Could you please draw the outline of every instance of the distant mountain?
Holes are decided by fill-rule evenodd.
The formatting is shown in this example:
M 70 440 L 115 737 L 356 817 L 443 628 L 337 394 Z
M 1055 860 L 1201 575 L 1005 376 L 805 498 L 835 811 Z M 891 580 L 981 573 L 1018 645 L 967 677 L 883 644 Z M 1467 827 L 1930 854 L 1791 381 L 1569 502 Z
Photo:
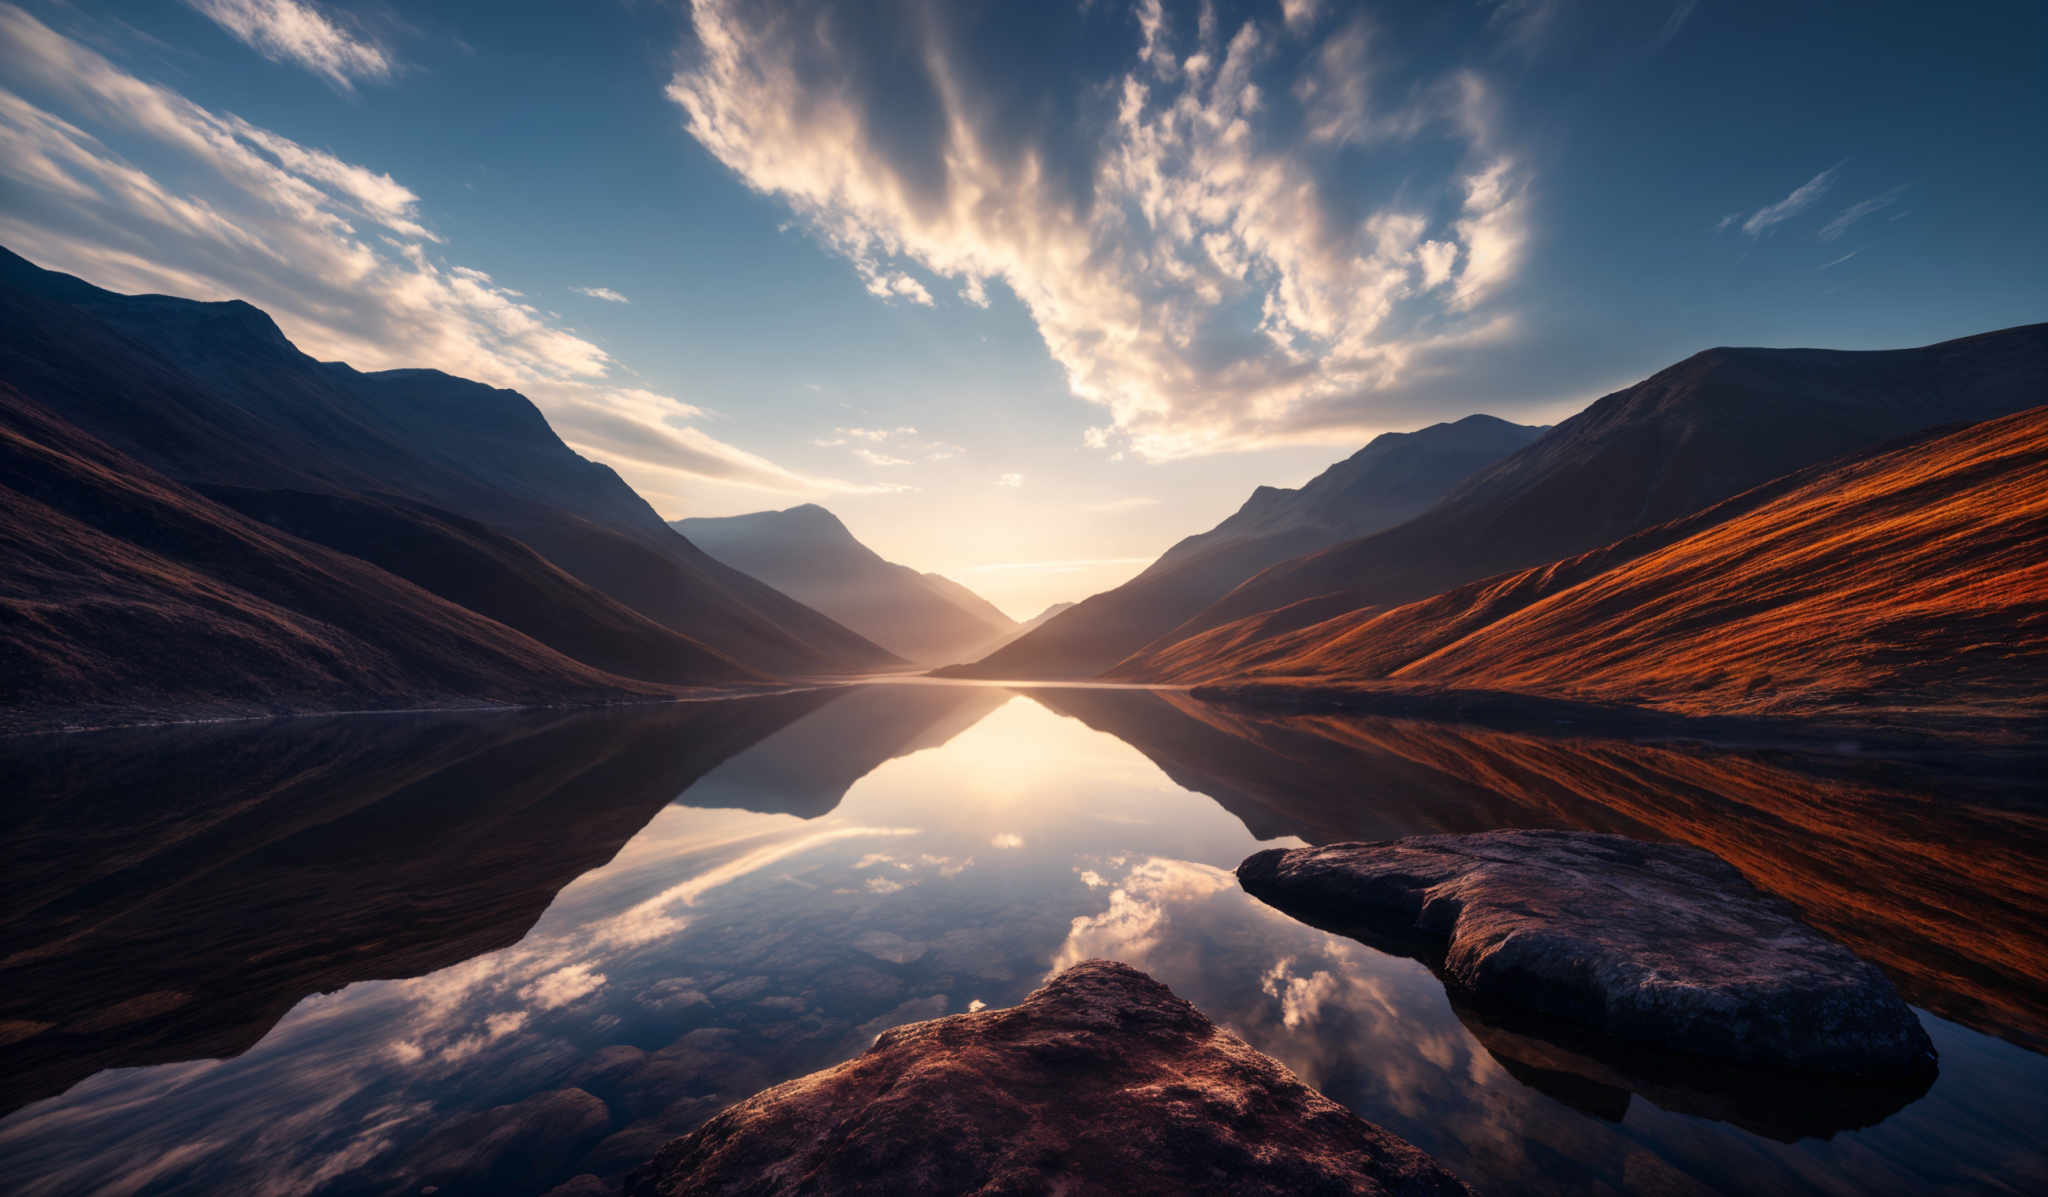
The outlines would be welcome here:
M 1237 512 L 1210 531 L 1181 540 L 1133 580 L 1082 602 L 974 664 L 946 669 L 947 675 L 1006 678 L 1085 677 L 1096 675 L 1179 625 L 1264 568 L 1361 535 L 1391 527 L 1425 510 L 1467 477 L 1530 443 L 1543 431 L 1479 414 L 1410 433 L 1386 433 L 1296 490 L 1260 486 Z
M 1788 476 L 1707 509 L 1574 558 L 1468 585 L 1416 603 L 1344 615 L 1278 636 L 1247 638 L 1231 624 L 1126 663 L 1129 674 L 1185 680 L 1269 681 L 1320 686 L 1382 681 L 1519 692 L 1703 714 L 1817 714 L 1901 718 L 1924 727 L 1940 718 L 2040 719 L 2048 667 L 2048 407 L 2040 407 Z
M 515 393 L 423 369 L 365 373 L 300 354 L 264 313 L 242 302 L 204 303 L 170 297 L 118 295 L 0 252 L 0 379 L 74 427 L 181 483 L 255 491 L 388 496 L 448 528 L 465 519 L 520 543 L 615 603 L 761 673 L 791 675 L 865 671 L 895 663 L 892 655 L 793 599 L 703 554 L 674 531 L 610 469 L 571 452 L 527 399 Z
M 298 709 L 340 709 L 667 696 L 674 690 L 606 673 L 358 558 L 273 530 L 103 445 L 0 382 L 0 730 Z M 741 666 L 658 626 L 606 626 L 566 603 L 559 617 L 571 631 L 656 653 L 641 671 L 728 682 L 757 678 Z M 578 585 L 534 559 L 524 577 L 570 592 Z
M 1174 639 L 1313 600 L 1297 617 L 1279 618 L 1276 631 L 1354 608 L 1410 602 L 1477 579 L 1561 560 L 1690 513 L 1790 472 L 1939 425 L 1990 418 L 2023 409 L 2048 393 L 2048 325 L 2032 325 L 1904 351 L 1713 348 L 1604 398 L 1519 451 L 1471 477 L 1427 512 L 1382 532 L 1274 566 L 1244 583 L 1176 630 Z
M 887 561 L 856 539 L 836 516 L 814 503 L 730 517 L 677 519 L 669 525 L 718 560 L 765 582 L 813 607 L 908 661 L 925 664 L 943 663 L 987 647 L 1015 629 L 1014 621 L 960 584 Z

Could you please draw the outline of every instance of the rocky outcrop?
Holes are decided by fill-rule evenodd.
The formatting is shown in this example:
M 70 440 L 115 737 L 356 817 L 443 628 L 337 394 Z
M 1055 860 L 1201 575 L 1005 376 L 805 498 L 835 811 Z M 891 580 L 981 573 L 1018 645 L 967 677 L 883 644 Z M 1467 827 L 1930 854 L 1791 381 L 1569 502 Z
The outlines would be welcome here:
M 1110 961 L 1088 961 L 1064 971 L 1013 1008 L 950 1016 L 886 1030 L 862 1056 L 739 1102 L 665 1148 L 626 1185 L 632 1197 L 665 1197 L 686 1193 L 1015 1193 L 1022 1192 L 1463 1194 L 1466 1187 L 1422 1152 L 1335 1104 L 1138 970 Z
M 1454 1001 L 1511 1030 L 1532 1026 L 1596 1055 L 1688 1057 L 1724 1069 L 1901 1083 L 1932 1077 L 1935 1051 L 1923 1027 L 1880 970 L 1803 923 L 1791 905 L 1755 890 L 1735 869 L 1701 848 L 1570 831 L 1501 831 L 1465 836 L 1432 836 L 1256 853 L 1241 864 L 1237 874 L 1246 891 L 1302 920 L 1424 961 L 1441 977 Z

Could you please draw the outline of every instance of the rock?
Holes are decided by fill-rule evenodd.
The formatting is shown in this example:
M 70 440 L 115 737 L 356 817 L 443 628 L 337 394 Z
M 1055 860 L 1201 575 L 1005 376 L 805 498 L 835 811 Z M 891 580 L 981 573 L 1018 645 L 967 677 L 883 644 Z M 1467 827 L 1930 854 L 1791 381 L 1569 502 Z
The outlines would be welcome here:
M 865 1054 L 833 1068 L 777 1086 L 723 1111 L 662 1151 L 626 1183 L 632 1197 L 666 1197 L 686 1193 L 1023 1193 L 1028 1192 L 1465 1194 L 1458 1179 L 1417 1149 L 1330 1101 L 1141 972 L 1119 963 L 1089 960 L 1059 974 L 1015 1007 L 946 1017 L 889 1029 Z
M 1702 849 L 1585 832 L 1502 831 L 1260 852 L 1239 865 L 1238 878 L 1246 891 L 1301 920 L 1425 962 L 1440 976 L 1454 1001 L 1518 1032 L 1534 1024 L 1586 1051 L 1685 1056 L 1724 1069 L 1758 1070 L 1836 1080 L 1903 1082 L 1932 1079 L 1935 1051 L 1919 1021 L 1879 969 L 1806 925 L 1791 905 L 1754 889 L 1734 868 Z

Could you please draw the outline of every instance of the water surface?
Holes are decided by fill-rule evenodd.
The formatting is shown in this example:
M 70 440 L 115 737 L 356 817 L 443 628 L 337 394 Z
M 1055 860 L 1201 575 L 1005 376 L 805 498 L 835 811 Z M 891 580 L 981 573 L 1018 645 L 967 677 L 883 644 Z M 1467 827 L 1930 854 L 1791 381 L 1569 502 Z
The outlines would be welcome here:
M 1827 759 L 1352 719 L 1254 719 L 1147 692 L 874 685 L 846 691 L 610 713 L 337 720 L 21 742 L 0 760 L 10 837 L 3 1018 L 10 1114 L 0 1124 L 0 1184 L 13 1192 L 539 1193 L 580 1173 L 615 1179 L 726 1103 L 857 1053 L 889 1025 L 1018 1000 L 1053 970 L 1095 956 L 1140 967 L 1361 1115 L 1405 1136 L 1487 1192 L 2038 1192 L 2048 1187 L 2040 961 L 2040 816 L 2024 787 L 1945 774 L 1938 763 Z M 1934 1088 L 1877 1110 L 1808 1110 L 1800 1123 L 1667 1087 L 1641 1093 L 1572 1071 L 1530 1044 L 1460 1018 L 1425 967 L 1298 924 L 1241 893 L 1229 870 L 1257 847 L 1499 826 L 1582 826 L 1705 842 L 1887 968 L 1917 1004 L 1942 1056 Z

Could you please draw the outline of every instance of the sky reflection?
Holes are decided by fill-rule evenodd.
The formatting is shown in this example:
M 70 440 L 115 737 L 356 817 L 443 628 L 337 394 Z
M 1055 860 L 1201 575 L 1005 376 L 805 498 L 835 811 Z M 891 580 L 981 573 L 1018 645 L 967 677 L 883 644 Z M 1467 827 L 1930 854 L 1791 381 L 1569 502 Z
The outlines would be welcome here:
M 730 1101 L 857 1053 L 889 1025 L 1018 1000 L 1050 972 L 1089 956 L 1122 959 L 1148 972 L 1337 1099 L 1424 1147 L 1487 1192 L 2023 1190 L 2042 1178 L 2043 1057 L 1924 1015 L 1943 1053 L 1936 1090 L 1874 1128 L 1785 1144 L 1623 1094 L 1570 1101 L 1520 1080 L 1467 1029 L 1424 967 L 1303 926 L 1241 893 L 1230 870 L 1261 842 L 1223 805 L 1181 786 L 1130 744 L 1019 694 L 966 688 L 872 687 L 840 696 L 727 759 L 667 804 L 605 864 L 569 883 L 519 942 L 409 979 L 363 981 L 300 1001 L 253 1049 L 231 1059 L 108 1070 L 0 1122 L 0 1176 L 18 1193 L 153 1192 L 231 1188 L 244 1192 L 539 1191 L 582 1172 L 613 1179 Z

